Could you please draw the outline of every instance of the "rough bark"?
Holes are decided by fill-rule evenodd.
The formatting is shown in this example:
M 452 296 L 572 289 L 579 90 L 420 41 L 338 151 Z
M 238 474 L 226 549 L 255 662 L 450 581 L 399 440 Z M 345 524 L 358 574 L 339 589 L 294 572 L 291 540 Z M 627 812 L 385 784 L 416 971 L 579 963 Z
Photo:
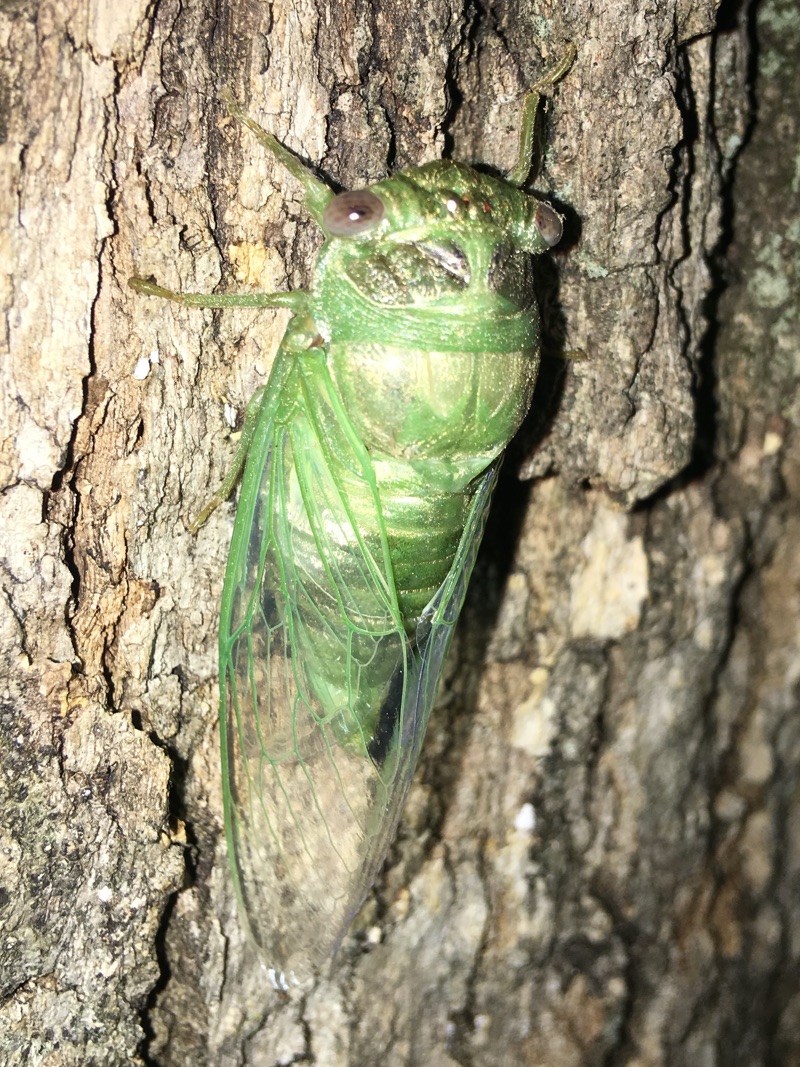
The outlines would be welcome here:
M 800 450 L 797 437 L 799 20 L 794 0 L 766 0 L 717 12 L 715 2 L 611 3 L 346 3 L 167 0 L 157 5 L 11 0 L 0 9 L 4 341 L 0 651 L 2 655 L 0 839 L 0 1057 L 5 1064 L 279 1065 L 597 1065 L 754 1067 L 800 1060 L 799 790 Z M 215 627 L 232 510 L 221 508 L 195 539 L 184 528 L 232 457 L 229 417 L 264 380 L 286 319 L 274 312 L 190 311 L 135 297 L 125 283 L 136 272 L 183 290 L 296 287 L 308 283 L 318 238 L 292 186 L 219 105 L 219 88 L 228 83 L 255 119 L 345 187 L 365 184 L 400 166 L 442 155 L 512 165 L 520 96 L 573 39 L 579 58 L 547 109 L 544 164 L 536 184 L 568 213 L 568 237 L 541 279 L 549 351 L 530 424 L 512 451 L 411 797 L 389 862 L 332 971 L 302 998 L 275 994 L 239 932 L 226 865 L 217 738 Z

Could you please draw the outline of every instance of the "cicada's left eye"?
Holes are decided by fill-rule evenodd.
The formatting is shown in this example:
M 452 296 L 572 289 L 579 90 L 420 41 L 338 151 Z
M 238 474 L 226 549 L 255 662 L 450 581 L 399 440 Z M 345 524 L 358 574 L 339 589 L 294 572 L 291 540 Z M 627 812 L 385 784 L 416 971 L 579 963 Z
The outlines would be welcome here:
M 355 236 L 375 227 L 384 218 L 385 210 L 383 202 L 374 194 L 368 190 L 355 190 L 342 193 L 334 197 L 325 208 L 323 216 L 323 225 L 329 234 L 340 237 Z
M 551 206 L 545 203 L 540 203 L 537 208 L 534 221 L 547 245 L 551 248 L 560 241 L 563 233 L 563 218 Z

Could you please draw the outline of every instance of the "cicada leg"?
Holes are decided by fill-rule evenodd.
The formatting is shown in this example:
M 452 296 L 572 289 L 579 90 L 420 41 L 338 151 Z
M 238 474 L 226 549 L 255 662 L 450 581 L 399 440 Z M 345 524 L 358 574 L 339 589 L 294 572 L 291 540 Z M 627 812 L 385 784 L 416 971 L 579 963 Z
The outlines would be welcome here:
M 524 99 L 520 124 L 518 159 L 516 164 L 506 177 L 510 184 L 520 187 L 525 183 L 530 173 L 532 165 L 536 120 L 541 95 L 563 78 L 570 68 L 577 54 L 577 47 L 570 42 L 567 52 L 556 65 L 531 87 Z
M 314 219 L 320 224 L 326 206 L 333 196 L 333 191 L 313 174 L 312 170 L 283 145 L 276 138 L 247 116 L 229 89 L 224 88 L 221 94 L 222 100 L 232 116 L 251 131 L 262 146 L 279 161 L 286 170 L 302 185 L 305 195 L 305 205 Z
M 182 293 L 165 288 L 150 280 L 134 276 L 128 280 L 129 287 L 139 294 L 166 299 L 186 307 L 211 308 L 251 307 L 256 308 L 286 308 L 299 313 L 307 308 L 308 300 L 308 293 L 302 289 L 289 292 L 240 294 L 230 293 L 211 294 L 195 293 Z

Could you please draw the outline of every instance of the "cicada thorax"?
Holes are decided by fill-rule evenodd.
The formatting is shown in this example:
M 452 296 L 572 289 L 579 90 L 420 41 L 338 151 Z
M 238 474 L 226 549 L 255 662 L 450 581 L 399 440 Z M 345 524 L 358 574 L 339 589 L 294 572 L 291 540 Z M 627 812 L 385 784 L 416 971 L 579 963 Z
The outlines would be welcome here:
M 420 616 L 449 571 L 458 548 L 477 479 L 501 453 L 527 413 L 539 363 L 535 348 L 508 352 L 428 350 L 397 345 L 351 344 L 329 346 L 330 371 L 353 425 L 370 453 L 377 479 L 382 515 L 390 547 L 398 598 L 406 631 L 413 635 Z

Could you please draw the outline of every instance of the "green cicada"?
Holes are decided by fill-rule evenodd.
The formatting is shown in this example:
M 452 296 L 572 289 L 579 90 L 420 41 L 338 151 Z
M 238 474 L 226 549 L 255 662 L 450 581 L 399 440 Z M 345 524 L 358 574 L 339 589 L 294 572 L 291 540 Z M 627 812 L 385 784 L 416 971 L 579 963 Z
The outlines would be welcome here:
M 521 190 L 528 175 L 539 92 L 563 76 L 575 55 L 573 50 L 527 95 L 523 110 L 518 164 L 506 179 L 488 176 L 460 163 L 442 160 L 407 168 L 366 189 L 336 194 L 229 100 L 229 108 L 302 185 L 307 209 L 325 235 L 310 291 L 248 295 L 179 294 L 138 278 L 130 281 L 135 290 L 199 307 L 283 307 L 293 312 L 266 386 L 250 402 L 234 467 L 195 527 L 242 481 L 223 593 L 219 636 L 222 758 L 227 840 L 237 896 L 253 938 L 281 984 L 303 976 L 333 955 L 383 862 L 404 803 L 484 527 L 502 453 L 528 411 L 538 369 L 540 328 L 529 258 L 559 241 L 563 221 L 551 207 Z

